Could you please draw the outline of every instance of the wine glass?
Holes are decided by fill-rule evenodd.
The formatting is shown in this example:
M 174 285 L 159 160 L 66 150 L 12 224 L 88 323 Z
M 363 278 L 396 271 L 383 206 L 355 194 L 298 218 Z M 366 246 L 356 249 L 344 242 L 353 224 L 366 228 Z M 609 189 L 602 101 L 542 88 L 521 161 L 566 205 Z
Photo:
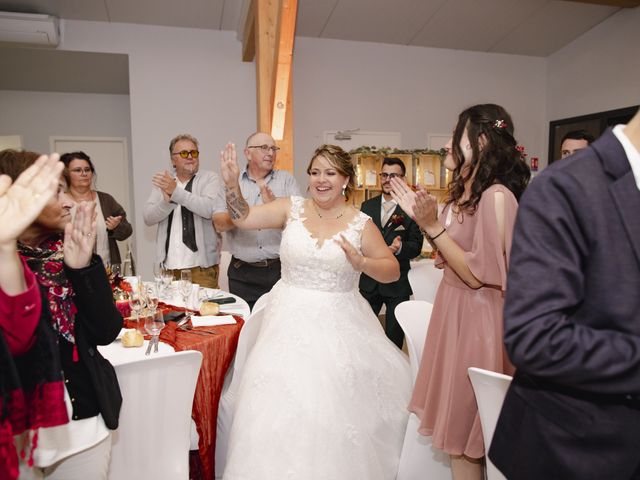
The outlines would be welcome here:
M 192 275 L 190 270 L 182 270 L 180 273 L 180 279 L 184 281 L 188 281 L 190 284 L 192 281 Z
M 171 284 L 173 280 L 173 274 L 171 270 L 162 265 L 161 275 L 162 289 L 163 290 L 162 295 L 167 298 L 171 296 L 170 291 Z
M 178 289 L 179 293 L 182 297 L 185 308 L 189 308 L 188 303 L 189 297 L 191 296 L 192 288 L 192 283 L 190 279 L 181 278 L 179 282 Z M 184 273 L 186 272 L 181 272 Z
M 144 327 L 147 333 L 152 336 L 152 339 L 149 341 L 154 343 L 154 352 L 158 352 L 158 338 L 162 329 L 164 328 L 165 324 L 162 311 L 154 311 L 149 315 L 145 317 Z
M 159 289 L 162 284 L 162 279 L 164 267 L 162 262 L 154 262 L 153 265 L 153 273 L 154 281 L 156 285 Z
M 198 289 L 197 302 L 198 300 L 197 306 L 200 311 L 201 308 L 203 303 L 204 303 L 211 297 L 207 288 L 201 287 Z
M 146 304 L 149 311 L 151 315 L 155 314 L 158 306 L 159 300 L 158 288 L 155 283 L 151 283 L 146 285 Z
M 144 295 L 140 288 L 134 288 L 129 294 L 128 300 L 130 308 L 135 314 L 135 319 L 138 326 L 138 330 L 141 331 L 140 324 L 140 314 L 146 306 L 145 296 Z

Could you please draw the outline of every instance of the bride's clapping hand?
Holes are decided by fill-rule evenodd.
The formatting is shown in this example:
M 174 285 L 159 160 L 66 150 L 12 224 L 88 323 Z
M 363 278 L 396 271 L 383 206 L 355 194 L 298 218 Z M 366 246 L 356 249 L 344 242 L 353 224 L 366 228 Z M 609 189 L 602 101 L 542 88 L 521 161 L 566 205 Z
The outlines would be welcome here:
M 77 269 L 87 267 L 91 260 L 96 239 L 95 202 L 82 202 L 77 205 L 75 216 L 72 222 L 66 225 L 64 235 L 64 263 L 71 268 Z
M 4 175 L 0 176 L 0 226 L 0 244 L 14 242 L 17 238 L 36 218 L 45 206 L 58 190 L 60 175 L 64 167 L 57 154 L 48 155 L 44 155 L 38 158 L 35 163 L 25 170 L 12 185 L 11 177 Z
M 421 228 L 425 228 L 437 222 L 437 201 L 436 197 L 431 195 L 421 186 L 418 187 L 418 191 L 414 192 L 407 184 L 395 178 L 391 180 L 392 188 L 391 196 L 400 206 Z
M 341 234 L 335 240 L 345 253 L 348 260 L 353 267 L 357 271 L 362 271 L 365 261 L 365 257 L 357 251 L 355 247 Z
M 237 162 L 237 155 L 235 145 L 232 143 L 227 143 L 226 148 L 220 152 L 220 169 L 222 178 L 226 186 L 232 186 L 238 182 L 239 174 L 239 168 Z

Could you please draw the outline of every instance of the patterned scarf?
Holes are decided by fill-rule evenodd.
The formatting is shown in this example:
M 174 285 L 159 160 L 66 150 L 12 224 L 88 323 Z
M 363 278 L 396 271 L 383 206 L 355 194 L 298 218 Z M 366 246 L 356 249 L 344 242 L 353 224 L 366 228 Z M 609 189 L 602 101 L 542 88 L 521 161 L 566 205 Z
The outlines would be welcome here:
M 69 342 L 75 345 L 75 332 L 74 323 L 77 310 L 73 300 L 74 292 L 71 284 L 65 274 L 63 259 L 63 239 L 62 234 L 55 234 L 43 242 L 40 246 L 33 248 L 19 242 L 18 247 L 20 253 L 34 273 L 39 284 L 46 288 L 46 293 L 54 330 Z

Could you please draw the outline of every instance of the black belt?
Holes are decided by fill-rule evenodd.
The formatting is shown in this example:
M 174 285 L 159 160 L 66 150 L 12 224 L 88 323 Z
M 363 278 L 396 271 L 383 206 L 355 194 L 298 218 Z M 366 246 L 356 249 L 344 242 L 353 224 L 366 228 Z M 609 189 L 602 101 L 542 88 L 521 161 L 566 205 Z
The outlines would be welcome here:
M 234 265 L 237 268 L 244 265 L 262 268 L 266 268 L 279 263 L 280 259 L 279 258 L 267 259 L 255 262 L 246 262 L 235 257 L 232 257 L 231 261 Z

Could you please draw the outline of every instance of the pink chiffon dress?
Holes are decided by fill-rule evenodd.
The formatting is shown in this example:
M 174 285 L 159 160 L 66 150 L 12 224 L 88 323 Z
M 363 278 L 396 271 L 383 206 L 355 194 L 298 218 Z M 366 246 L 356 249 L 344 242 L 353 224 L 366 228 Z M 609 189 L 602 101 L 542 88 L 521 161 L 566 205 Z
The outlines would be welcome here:
M 481 458 L 485 452 L 476 402 L 467 371 L 468 367 L 476 367 L 508 374 L 513 374 L 513 367 L 506 356 L 503 344 L 503 310 L 507 268 L 518 201 L 504 185 L 494 184 L 483 193 L 474 215 L 452 213 L 447 230 L 448 234 L 465 252 L 465 260 L 474 276 L 484 284 L 480 289 L 473 289 L 466 285 L 447 264 L 445 258 L 437 257 L 436 264 L 444 269 L 444 274 L 435 299 L 423 355 L 409 409 L 420 418 L 419 434 L 432 437 L 433 446 L 452 455 L 464 455 L 471 458 Z M 495 208 L 495 192 L 504 192 L 504 241 L 499 238 Z M 446 222 L 449 205 L 440 217 L 443 227 Z

